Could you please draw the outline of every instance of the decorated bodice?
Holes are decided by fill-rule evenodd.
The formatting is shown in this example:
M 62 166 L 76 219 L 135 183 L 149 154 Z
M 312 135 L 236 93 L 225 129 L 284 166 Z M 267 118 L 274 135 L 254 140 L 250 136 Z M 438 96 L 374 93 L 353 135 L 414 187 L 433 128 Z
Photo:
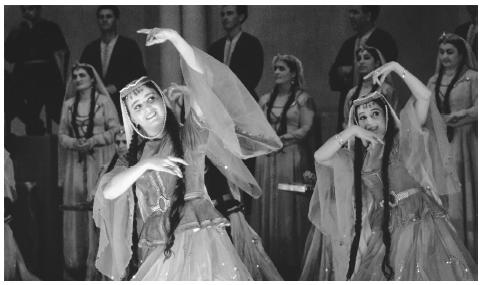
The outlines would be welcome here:
M 93 135 L 105 132 L 109 128 L 106 122 L 106 107 L 101 98 L 102 95 L 97 94 L 95 103 L 93 121 Z M 78 134 L 79 134 L 79 138 L 87 138 L 86 135 L 88 129 L 89 123 L 89 114 L 82 115 L 76 112 L 75 120 Z M 70 137 L 76 137 L 73 127 L 72 120 L 72 112 L 74 112 L 74 98 L 68 100 L 65 104 L 68 104 L 67 109 L 68 113 L 66 118 L 68 122 L 68 131 Z

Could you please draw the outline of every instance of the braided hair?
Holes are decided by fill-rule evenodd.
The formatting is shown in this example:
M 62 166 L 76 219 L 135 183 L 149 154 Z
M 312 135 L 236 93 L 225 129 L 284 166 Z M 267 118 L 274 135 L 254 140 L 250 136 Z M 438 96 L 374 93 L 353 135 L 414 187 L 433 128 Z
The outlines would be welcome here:
M 450 113 L 451 111 L 450 104 L 449 100 L 450 94 L 456 83 L 460 77 L 465 65 L 466 60 L 468 57 L 467 51 L 464 42 L 460 38 L 449 39 L 445 37 L 439 41 L 439 45 L 447 43 L 453 45 L 457 50 L 459 54 L 463 56 L 461 62 L 460 62 L 454 75 L 447 88 L 442 101 L 439 95 L 440 94 L 440 90 L 442 78 L 444 72 L 444 68 L 442 65 L 439 69 L 437 78 L 435 86 L 435 97 L 438 109 L 442 113 Z M 447 133 L 448 139 L 451 143 L 454 135 L 454 127 L 447 126 Z
M 301 88 L 299 80 L 293 80 L 292 79 L 290 89 L 290 95 L 288 99 L 283 108 L 281 115 L 280 124 L 276 131 L 278 136 L 285 134 L 287 131 L 287 112 L 290 107 L 294 101 L 297 93 Z M 272 124 L 271 117 L 271 113 L 273 106 L 275 100 L 279 92 L 279 87 L 277 84 L 270 95 L 268 103 L 266 112 L 267 120 Z M 290 71 L 295 73 L 295 78 L 297 79 L 299 77 L 299 73 L 296 62 L 283 59 L 279 59 L 279 61 L 283 61 L 288 67 Z
M 95 82 L 96 78 L 92 69 L 88 67 L 81 66 L 74 67 L 72 72 L 79 69 L 86 71 L 89 76 L 94 80 L 94 85 L 91 89 L 90 100 L 90 106 L 88 118 L 88 124 L 87 131 L 84 136 L 86 139 L 93 136 L 94 120 L 96 100 L 95 96 L 96 94 Z M 71 115 L 71 125 L 75 136 L 78 140 L 81 136 L 78 127 L 76 119 L 78 112 L 78 107 L 80 99 L 80 93 L 76 91 L 73 108 Z
M 391 245 L 391 237 L 389 228 L 390 216 L 390 207 L 389 203 L 390 199 L 388 171 L 389 162 L 391 150 L 392 150 L 397 129 L 395 126 L 394 118 L 387 112 L 388 119 L 388 123 L 386 132 L 384 136 L 385 144 L 381 167 L 382 171 L 383 193 L 384 200 L 383 205 L 383 218 L 382 222 L 383 240 L 385 247 L 385 253 L 383 261 L 381 265 L 381 270 L 388 281 L 394 278 L 394 271 L 389 261 Z M 349 281 L 354 272 L 359 244 L 362 228 L 362 170 L 364 155 L 364 151 L 362 141 L 356 137 L 354 149 L 355 155 L 354 160 L 354 164 L 355 210 L 355 234 L 351 245 L 350 254 L 349 266 L 346 277 Z M 385 104 L 382 99 L 377 99 L 373 101 L 384 109 Z
M 164 251 L 165 258 L 169 258 L 172 253 L 171 249 L 174 243 L 175 238 L 174 233 L 181 220 L 183 208 L 185 203 L 184 198 L 186 191 L 184 178 L 178 178 L 176 184 L 172 199 L 171 198 L 172 203 L 168 213 L 168 224 L 164 227 L 168 229 L 167 240 Z M 184 154 L 181 137 L 180 128 L 173 112 L 168 108 L 166 108 L 167 114 L 165 128 L 173 147 L 174 155 L 177 157 L 183 158 Z M 141 139 L 138 134 L 134 132 L 127 155 L 128 165 L 131 166 L 137 163 L 139 153 L 142 153 L 146 140 L 142 140 L 140 144 L 137 140 Z M 155 90 L 158 90 L 148 82 L 144 85 Z M 184 165 L 179 165 L 180 169 L 184 176 L 185 168 L 184 170 Z M 137 199 L 135 193 L 135 187 L 133 187 L 133 191 L 136 203 Z

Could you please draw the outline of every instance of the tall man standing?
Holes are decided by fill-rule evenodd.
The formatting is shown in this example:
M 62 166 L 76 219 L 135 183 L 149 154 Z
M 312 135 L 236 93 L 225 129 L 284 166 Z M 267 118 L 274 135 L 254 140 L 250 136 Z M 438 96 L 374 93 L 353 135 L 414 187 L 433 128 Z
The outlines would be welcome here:
M 122 121 L 119 98 L 119 91 L 129 82 L 146 74 L 144 66 L 141 52 L 135 41 L 126 37 L 119 35 L 117 29 L 117 23 L 120 17 L 120 9 L 116 6 L 112 6 L 107 5 L 103 6 L 99 6 L 97 10 L 97 20 L 99 28 L 101 32 L 101 37 L 88 44 L 85 48 L 81 56 L 81 62 L 91 64 L 101 76 L 106 87 L 117 109 L 120 119 Z

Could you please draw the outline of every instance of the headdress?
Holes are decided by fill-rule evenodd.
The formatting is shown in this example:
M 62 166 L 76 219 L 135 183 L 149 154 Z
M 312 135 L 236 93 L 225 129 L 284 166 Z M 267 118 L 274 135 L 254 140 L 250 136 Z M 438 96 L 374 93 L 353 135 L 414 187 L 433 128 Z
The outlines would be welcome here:
M 296 80 L 300 89 L 303 89 L 305 84 L 304 79 L 304 75 L 302 62 L 296 57 L 292 55 L 284 54 L 279 54 L 275 56 L 274 55 L 272 62 L 272 66 L 279 60 L 281 60 L 295 63 L 297 76 Z

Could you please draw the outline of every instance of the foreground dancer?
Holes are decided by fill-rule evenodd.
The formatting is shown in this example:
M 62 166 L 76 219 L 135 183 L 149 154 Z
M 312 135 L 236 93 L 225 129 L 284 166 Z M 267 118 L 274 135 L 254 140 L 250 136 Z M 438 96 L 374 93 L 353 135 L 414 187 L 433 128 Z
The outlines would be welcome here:
M 448 213 L 462 239 L 476 261 L 477 257 L 477 223 L 478 203 L 477 186 L 478 182 L 477 165 L 477 130 L 478 108 L 478 80 L 477 63 L 470 46 L 464 39 L 454 34 L 443 34 L 438 41 L 438 56 L 435 74 L 429 79 L 428 87 L 433 93 L 434 99 L 447 127 L 447 133 L 450 144 L 450 150 L 462 187 L 461 197 L 456 201 L 455 211 Z
M 460 190 L 449 154 L 449 145 L 444 132 L 444 123 L 434 104 L 430 99 L 431 92 L 416 78 L 397 63 L 391 62 L 382 66 L 369 75 L 379 84 L 392 72 L 400 76 L 413 94 L 402 110 L 400 120 L 381 92 L 374 92 L 355 101 L 350 111 L 348 128 L 328 140 L 315 154 L 317 165 L 317 186 L 311 201 L 309 217 L 318 230 L 330 239 L 329 263 L 337 280 L 476 280 L 477 274 L 475 263 L 454 230 L 442 205 L 440 195 L 452 195 Z M 327 264 L 320 263 L 321 268 L 327 268 Z
M 112 171 L 100 178 L 99 189 L 106 199 L 126 198 L 125 208 L 118 207 L 114 216 L 118 222 L 109 221 L 109 208 L 99 209 L 102 222 L 97 267 L 102 273 L 115 279 L 121 278 L 130 259 L 132 226 L 135 212 L 134 203 L 138 205 L 144 224 L 139 241 L 139 246 L 147 250 L 140 258 L 141 265 L 133 280 L 252 280 L 250 274 L 238 255 L 224 228 L 229 222 L 214 209 L 204 187 L 204 163 L 206 154 L 221 169 L 228 180 L 239 188 L 251 193 L 261 191 L 240 159 L 265 154 L 280 148 L 281 142 L 273 131 L 247 90 L 227 67 L 200 51 L 191 47 L 173 30 L 155 28 L 151 30 L 143 29 L 138 32 L 148 34 L 146 45 L 152 45 L 170 41 L 181 55 L 181 66 L 186 86 L 173 86 L 168 94 L 178 90 L 185 94 L 185 122 L 183 126 L 179 125 L 169 105 L 170 101 L 154 82 L 145 77 L 133 82 L 121 90 L 121 107 L 126 136 L 129 147 L 126 165 L 120 159 Z M 133 188 L 133 196 L 124 197 Z M 116 252 L 116 258 L 112 259 L 112 252 Z

